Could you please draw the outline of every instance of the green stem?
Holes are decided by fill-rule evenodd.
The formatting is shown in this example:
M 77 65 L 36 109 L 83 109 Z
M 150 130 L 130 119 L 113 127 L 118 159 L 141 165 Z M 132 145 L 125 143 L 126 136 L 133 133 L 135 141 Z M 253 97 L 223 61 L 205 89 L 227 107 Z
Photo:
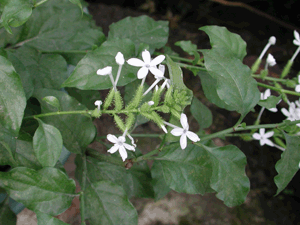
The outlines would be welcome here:
M 201 137 L 201 142 L 209 140 L 217 137 L 221 137 L 226 135 L 229 133 L 241 131 L 248 130 L 264 128 L 275 128 L 287 126 L 296 124 L 300 123 L 300 120 L 296 120 L 298 121 L 293 121 L 288 123 L 284 122 L 276 124 L 268 124 L 256 125 L 246 126 L 245 128 L 241 127 L 234 128 L 232 127 L 215 133 Z
M 281 93 L 284 93 L 293 95 L 300 96 L 300 93 L 298 93 L 296 92 L 283 89 L 282 89 L 268 85 L 258 82 L 257 81 L 257 85 L 267 88 L 272 90 L 277 91 Z
M 161 150 L 161 148 L 158 148 L 148 153 L 138 157 L 134 159 L 131 160 L 134 162 L 138 162 L 149 159 L 150 157 L 154 155 L 159 153 Z
M 277 82 L 286 83 L 290 80 L 286 79 L 276 78 L 270 77 L 266 77 L 262 78 L 260 75 L 252 74 L 252 77 L 255 78 L 259 79 L 272 81 Z
M 35 4 L 34 7 L 37 7 L 48 1 L 49 0 L 41 0 L 41 1 Z
M 24 119 L 40 118 L 43 117 L 58 115 L 62 115 L 79 114 L 85 114 L 90 115 L 90 111 L 91 112 L 93 111 L 84 110 L 80 110 L 82 111 L 65 111 L 59 112 L 61 111 L 47 113 L 41 114 L 30 116 L 24 117 Z
M 83 163 L 82 180 L 82 184 L 80 196 L 80 207 L 81 221 L 81 225 L 86 225 L 85 220 L 85 209 L 84 194 L 86 186 L 87 172 L 86 155 L 87 154 L 83 154 L 82 161 L 83 159 Z
M 238 127 L 244 118 L 244 116 L 240 116 L 239 120 L 237 122 L 233 127 L 236 128 Z
M 207 71 L 207 69 L 202 67 L 190 65 L 188 64 L 176 62 L 176 64 L 180 66 L 180 67 L 187 68 L 195 69 L 205 71 Z

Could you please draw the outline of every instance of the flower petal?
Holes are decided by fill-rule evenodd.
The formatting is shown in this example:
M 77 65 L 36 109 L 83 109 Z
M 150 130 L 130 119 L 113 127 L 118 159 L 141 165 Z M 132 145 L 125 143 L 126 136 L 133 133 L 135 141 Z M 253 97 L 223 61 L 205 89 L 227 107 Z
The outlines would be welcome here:
M 155 66 L 161 63 L 165 58 L 165 56 L 164 55 L 160 55 L 156 57 L 151 61 L 150 66 Z
M 269 131 L 271 132 L 268 132 L 264 134 L 264 138 L 269 138 L 273 136 L 274 135 L 274 131 Z
M 174 128 L 171 132 L 171 134 L 175 136 L 179 136 L 183 135 L 183 129 L 181 128 Z
M 288 110 L 284 108 L 282 108 L 281 111 L 286 117 L 290 117 L 290 114 Z
M 123 161 L 125 161 L 125 159 L 126 159 L 128 155 L 127 152 L 123 146 L 120 146 L 119 151 L 120 154 Z
M 279 110 L 276 108 L 269 108 L 271 109 L 267 109 L 272 112 L 277 112 Z
M 147 76 L 149 69 L 146 67 L 141 67 L 138 72 L 137 75 L 138 79 L 142 79 Z
M 264 99 L 267 99 L 271 94 L 271 93 L 270 89 L 266 89 L 265 93 L 264 94 Z
M 108 151 L 108 152 L 112 154 L 116 152 L 119 148 L 119 145 L 115 144 L 115 145 L 111 147 Z
M 158 69 L 155 67 L 149 67 L 149 69 L 151 72 L 156 78 L 157 79 L 158 78 L 162 78 L 163 76 L 163 75 L 162 71 Z
M 260 127 L 259 132 L 262 138 L 265 134 L 265 128 L 261 128 Z
M 110 74 L 112 71 L 112 67 L 108 66 L 106 67 L 105 67 L 102 69 L 98 69 L 97 71 L 97 75 L 103 75 L 104 76 Z
M 182 150 L 186 148 L 187 146 L 187 139 L 186 134 L 183 134 L 180 138 L 180 145 L 182 149 Z
M 180 121 L 183 128 L 184 129 L 188 130 L 189 129 L 188 120 L 187 122 L 187 117 L 183 112 L 181 115 Z
M 138 67 L 141 67 L 145 65 L 144 61 L 141 60 L 137 58 L 132 58 L 128 60 L 127 59 L 127 63 L 130 65 Z
M 262 141 L 263 143 L 273 147 L 274 145 L 274 143 L 268 139 L 263 139 Z
M 151 56 L 149 51 L 148 50 L 145 50 L 142 52 L 142 56 L 144 63 L 150 65 L 151 61 Z
M 294 31 L 294 36 L 297 41 L 299 41 L 300 40 L 300 36 L 298 32 L 295 30 Z
M 261 139 L 261 135 L 257 133 L 254 133 L 252 136 L 254 139 L 259 140 Z
M 109 134 L 108 133 L 107 138 L 108 140 L 113 143 L 117 143 L 118 141 L 118 139 L 115 135 Z
M 200 141 L 200 139 L 197 134 L 193 133 L 195 132 L 187 131 L 186 134 L 189 139 L 194 142 Z
M 136 151 L 135 150 L 134 146 L 132 146 L 126 143 L 123 143 L 123 146 L 127 149 L 132 151 Z
M 296 92 L 300 92 L 300 85 L 296 85 L 295 90 Z
M 119 65 L 123 65 L 125 61 L 123 54 L 120 52 L 118 52 L 115 58 L 117 64 Z

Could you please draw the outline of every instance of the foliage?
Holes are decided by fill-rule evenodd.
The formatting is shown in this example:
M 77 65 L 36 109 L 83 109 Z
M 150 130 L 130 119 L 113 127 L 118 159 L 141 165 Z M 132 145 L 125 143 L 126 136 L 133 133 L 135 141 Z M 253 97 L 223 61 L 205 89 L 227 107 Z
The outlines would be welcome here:
M 46 0 L 38 1 L 12 0 L 1 1 L 0 60 L 0 165 L 10 165 L 10 170 L 0 173 L 0 191 L 7 196 L 0 204 L 0 224 L 15 224 L 16 217 L 7 203 L 10 197 L 36 213 L 38 224 L 67 224 L 54 217 L 69 208 L 74 197 L 79 196 L 82 224 L 87 220 L 92 224 L 137 224 L 138 214 L 129 199 L 133 197 L 154 198 L 158 200 L 163 197 L 171 190 L 191 194 L 203 194 L 212 192 L 228 206 L 232 207 L 243 203 L 250 189 L 250 182 L 245 172 L 246 156 L 236 146 L 230 145 L 221 147 L 215 146 L 209 141 L 216 137 L 224 137 L 231 133 L 252 139 L 257 129 L 266 128 L 273 129 L 275 143 L 268 140 L 271 145 L 283 151 L 282 157 L 276 164 L 277 175 L 275 181 L 279 192 L 285 188 L 299 168 L 300 154 L 299 146 L 300 102 L 290 103 L 286 94 L 300 96 L 297 92 L 282 88 L 283 84 L 291 86 L 289 79 L 272 78 L 263 74 L 269 85 L 259 83 L 256 79 L 262 78 L 242 63 L 246 53 L 246 44 L 241 37 L 230 32 L 225 27 L 209 26 L 199 28 L 209 36 L 212 49 L 200 50 L 188 40 L 175 43 L 195 59 L 191 60 L 181 58 L 165 46 L 169 35 L 168 22 L 154 20 L 146 16 L 129 17 L 111 25 L 107 38 L 85 11 L 85 3 L 79 0 Z M 239 113 L 240 117 L 235 126 L 212 134 L 207 134 L 202 130 L 210 127 L 213 122 L 212 113 L 183 82 L 182 62 L 187 62 L 184 66 L 200 77 L 204 95 L 212 103 L 221 108 Z M 166 133 L 159 134 L 162 142 L 157 148 L 143 155 L 136 145 L 131 133 L 138 126 L 151 120 Z M 280 124 L 260 124 L 260 117 L 265 107 L 269 109 L 274 108 L 281 98 L 290 104 L 290 110 L 281 111 L 289 118 Z M 107 136 L 113 145 L 105 144 L 100 137 L 108 134 L 99 134 L 93 122 L 94 118 L 101 119 L 104 114 L 111 116 L 122 134 Z M 61 164 L 60 158 L 64 147 L 76 155 L 76 177 L 82 191 L 76 193 L 74 180 L 69 178 Z M 244 118 L 257 105 L 263 106 L 254 125 L 242 123 Z M 199 125 L 200 131 L 196 133 L 190 131 L 185 110 L 189 104 L 191 113 Z M 266 99 L 261 99 L 258 85 L 280 93 L 280 97 L 271 96 Z M 88 147 L 95 141 L 102 143 L 111 154 L 103 154 Z M 154 75 L 155 82 L 149 85 L 144 82 L 149 71 Z M 107 95 L 100 97 L 98 90 L 110 89 Z M 157 52 L 160 48 L 165 48 L 165 54 Z M 153 160 L 153 165 L 149 168 L 147 160 Z M 118 90 L 119 86 L 125 86 L 124 92 Z M 138 134 L 150 138 L 152 134 Z M 149 58 L 154 53 L 158 56 L 153 59 Z M 163 76 L 168 69 L 169 78 Z M 139 82 L 137 72 L 143 77 Z M 162 80 L 162 85 L 152 90 Z M 98 100 L 95 108 L 94 101 Z

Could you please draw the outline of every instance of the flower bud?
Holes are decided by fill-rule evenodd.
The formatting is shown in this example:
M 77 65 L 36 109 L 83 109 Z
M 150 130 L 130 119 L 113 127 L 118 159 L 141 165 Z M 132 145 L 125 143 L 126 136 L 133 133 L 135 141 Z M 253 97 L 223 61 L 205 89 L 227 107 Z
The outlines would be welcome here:
M 115 58 L 117 64 L 119 65 L 123 65 L 125 62 L 125 60 L 123 54 L 120 52 L 118 52 Z

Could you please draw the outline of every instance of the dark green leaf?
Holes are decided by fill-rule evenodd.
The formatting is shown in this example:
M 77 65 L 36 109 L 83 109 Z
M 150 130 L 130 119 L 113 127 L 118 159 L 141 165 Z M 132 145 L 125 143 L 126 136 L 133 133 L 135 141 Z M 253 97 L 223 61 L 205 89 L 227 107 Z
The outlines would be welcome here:
M 24 92 L 21 81 L 19 75 L 15 71 L 11 63 L 7 59 L 0 55 L 0 91 L 1 89 L 0 96 L 0 129 L 4 128 L 8 130 L 13 135 L 17 136 L 20 128 L 23 117 L 26 104 L 26 100 Z
M 13 136 L 12 136 L 10 132 L 3 128 L 0 131 L 0 165 L 9 165 L 13 167 L 17 165 L 15 161 L 16 143 L 16 138 Z
M 209 189 L 210 180 L 212 172 L 212 166 L 208 154 L 205 150 L 198 146 L 194 145 L 188 145 L 186 149 L 182 150 L 178 143 L 172 144 L 164 148 L 161 153 L 157 158 L 157 161 L 155 161 L 155 166 L 161 167 L 161 172 L 167 185 L 172 189 L 178 192 L 182 192 L 190 194 L 204 194 Z
M 41 5 L 35 9 L 31 17 L 24 26 L 22 32 L 22 39 L 18 41 L 42 51 L 52 52 L 56 51 L 61 52 L 66 52 L 76 50 L 91 50 L 93 45 L 100 45 L 105 39 L 105 37 L 101 30 L 95 26 L 93 21 L 89 17 L 88 15 L 82 13 L 78 6 L 70 4 L 68 0 L 51 0 Z
M 213 165 L 212 169 L 211 186 L 214 190 L 218 192 L 217 197 L 222 200 L 223 200 L 226 205 L 230 207 L 235 206 L 241 204 L 245 201 L 247 195 L 250 189 L 250 183 L 245 173 L 245 167 L 247 162 L 245 156 L 237 147 L 232 145 L 227 145 L 229 146 L 212 148 L 203 145 L 203 149 L 207 150 L 210 159 Z
M 62 221 L 47 214 L 41 212 L 37 210 L 38 211 L 35 211 L 37 218 L 38 225 L 68 225 Z
M 33 5 L 30 0 L 9 0 L 11 1 L 7 1 L 3 9 L 1 19 L 2 24 L 7 31 L 7 32 L 12 33 L 10 26 L 15 27 L 21 26 L 23 24 L 28 20 L 32 13 L 32 9 Z
M 155 201 L 156 201 L 162 198 L 171 190 L 167 184 L 165 180 L 162 172 L 163 170 L 162 164 L 159 163 L 159 161 L 154 161 L 152 168 L 151 167 L 152 183 L 154 191 Z
M 257 104 L 260 99 L 260 93 L 257 87 L 257 84 L 254 78 L 251 77 L 251 71 L 248 66 L 244 65 L 240 59 L 231 56 L 227 54 L 226 49 L 216 49 L 209 50 L 201 50 L 204 56 L 205 62 L 205 66 L 208 72 L 216 81 L 214 88 L 216 91 L 219 97 L 226 105 L 230 105 L 230 108 L 234 108 L 238 112 L 244 116 Z
M 118 52 L 121 52 L 124 56 L 125 59 L 132 58 L 135 54 L 134 45 L 132 41 L 128 39 L 118 39 L 104 42 L 100 47 L 90 52 L 80 61 L 71 75 L 62 85 L 64 87 L 75 87 L 79 89 L 86 90 L 95 90 L 108 89 L 112 87 L 111 81 L 108 75 L 106 76 L 101 76 L 96 73 L 98 69 L 101 69 L 107 66 L 112 66 L 112 73 L 115 80 L 119 66 L 115 61 L 115 57 Z M 118 86 L 122 86 L 133 81 L 137 78 L 136 73 L 138 69 L 137 67 L 134 67 L 127 64 L 123 64 L 122 70 L 120 78 L 118 82 Z
M 101 93 L 99 91 L 91 90 L 80 90 L 76 88 L 66 88 L 66 90 L 70 96 L 74 97 L 76 100 L 85 106 L 89 109 L 92 109 L 96 107 L 94 104 L 96 100 L 100 100 L 101 99 L 103 100 L 103 98 L 101 98 Z
M 36 157 L 43 167 L 54 167 L 59 158 L 61 154 L 63 143 L 62 137 L 58 129 L 51 125 L 44 123 L 41 119 L 37 119 L 39 123 L 39 126 L 35 133 L 33 137 L 33 146 Z
M 137 213 L 133 205 L 129 201 L 123 188 L 109 181 L 101 181 L 89 183 L 84 193 L 85 205 L 85 210 L 87 218 L 91 224 L 104 225 L 134 225 L 138 224 L 138 218 Z
M 278 194 L 285 188 L 292 179 L 296 173 L 299 169 L 300 157 L 300 137 L 298 136 L 292 136 L 285 133 L 284 134 L 286 140 L 286 144 L 287 146 L 285 150 L 282 154 L 281 159 L 276 163 L 275 167 L 278 173 L 279 174 L 275 176 L 274 180 L 278 188 L 277 193 Z
M 64 145 L 69 151 L 77 154 L 81 154 L 85 149 L 93 140 L 96 134 L 96 129 L 92 122 L 91 118 L 83 115 L 77 114 L 71 115 L 59 115 L 47 117 L 43 117 L 44 122 L 53 126 L 57 128 L 60 132 L 63 138 Z M 73 98 L 67 94 L 63 92 L 49 89 L 38 89 L 33 95 L 39 100 L 42 109 L 42 113 L 57 111 L 54 108 L 41 100 L 46 96 L 55 96 L 62 104 L 61 105 L 62 111 L 71 111 L 78 110 L 83 111 L 87 109 Z
M 241 60 L 246 56 L 246 44 L 244 40 L 238 35 L 230 32 L 225 27 L 215 26 L 205 26 L 198 29 L 202 30 L 207 33 L 208 37 L 209 35 L 211 45 L 213 49 L 219 49 L 219 48 L 223 49 L 230 55 Z
M 276 106 L 279 102 L 281 99 L 281 98 L 279 95 L 278 97 L 274 96 L 270 96 L 265 100 L 261 100 L 258 102 L 258 106 L 259 105 L 268 109 L 275 108 L 276 108 Z
M 83 8 L 82 10 L 82 5 L 80 0 L 68 0 L 72 3 L 78 5 L 78 6 L 81 10 L 82 12 Z
M 37 171 L 23 167 L 18 167 L 6 172 L 0 172 L 0 186 L 6 189 L 11 198 L 24 204 L 29 209 L 34 211 L 37 210 L 52 215 L 57 215 L 65 211 L 71 204 L 72 200 L 75 196 L 75 181 L 68 178 L 66 174 L 55 168 L 48 167 Z
M 0 224 L 7 225 L 16 225 L 17 221 L 17 218 L 15 214 L 10 208 L 8 204 L 9 199 L 6 200 L 1 203 L 0 204 Z
M 36 50 L 32 48 L 25 47 L 21 47 L 16 50 L 12 51 L 8 51 L 8 57 L 11 61 L 16 69 L 16 70 L 20 75 L 23 84 L 27 99 L 32 96 L 33 90 L 39 88 L 43 88 L 60 89 L 61 84 L 68 78 L 67 68 L 67 64 L 65 60 L 61 55 L 55 54 L 41 54 Z
M 32 142 L 17 140 L 16 154 L 15 158 L 16 158 L 17 165 L 21 167 L 22 166 L 33 169 L 38 170 L 42 168 L 42 166 L 38 161 L 35 155 Z
M 224 108 L 228 110 L 233 111 L 234 109 L 234 107 L 230 105 L 228 105 L 222 100 L 220 98 L 217 92 L 216 86 L 217 84 L 217 80 L 212 77 L 207 71 L 200 71 L 198 74 L 201 80 L 201 85 L 205 95 L 208 100 L 212 103 L 216 105 L 221 108 Z
M 188 41 L 179 41 L 175 43 L 175 45 L 181 47 L 183 51 L 184 51 L 191 55 L 194 55 L 194 52 L 197 51 L 197 45 L 193 44 L 192 43 L 190 40 Z
M 142 197 L 146 198 L 153 197 L 153 189 L 151 183 L 151 176 L 149 168 L 146 162 L 135 163 L 131 168 L 127 170 L 126 168 L 106 162 L 100 161 L 90 157 L 88 157 L 87 164 L 87 175 L 90 181 L 93 182 L 101 181 L 105 180 L 109 180 L 123 187 L 127 194 L 129 198 L 134 196 L 137 197 Z M 81 182 L 82 178 L 82 174 L 83 168 L 81 156 L 77 156 L 76 161 L 76 173 L 77 179 Z
M 210 110 L 204 105 L 195 97 L 194 97 L 191 105 L 190 110 L 192 114 L 197 121 L 201 129 L 208 128 L 212 123 L 212 114 Z
M 117 38 L 122 39 L 129 39 L 133 41 L 135 45 L 135 49 L 138 49 L 139 45 L 143 43 L 148 44 L 150 48 L 150 52 L 158 48 L 162 48 L 167 43 L 169 32 L 168 21 L 156 21 L 151 18 L 144 15 L 139 17 L 127 17 L 124 19 L 112 24 L 109 28 L 110 28 L 108 36 L 108 40 L 112 40 Z

